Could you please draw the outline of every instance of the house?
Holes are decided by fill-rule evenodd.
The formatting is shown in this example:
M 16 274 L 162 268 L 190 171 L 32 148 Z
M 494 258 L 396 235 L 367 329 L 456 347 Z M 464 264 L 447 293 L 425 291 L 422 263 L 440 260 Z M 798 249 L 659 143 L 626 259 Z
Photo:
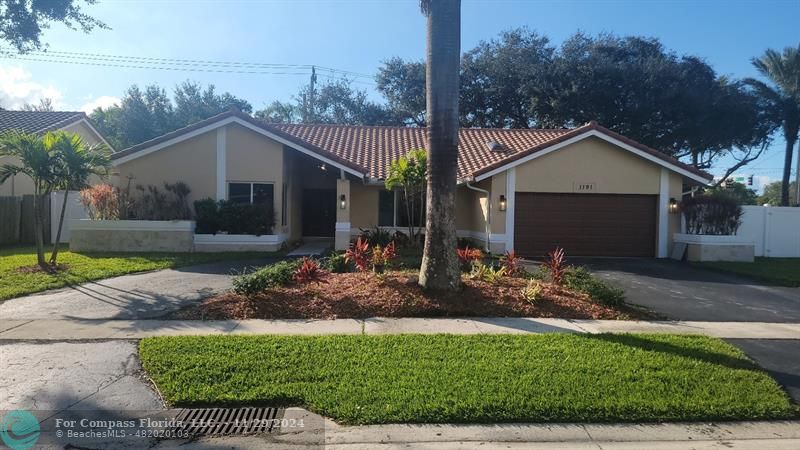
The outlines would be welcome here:
M 103 143 L 112 148 L 99 132 L 94 128 L 85 113 L 73 111 L 18 111 L 0 110 L 0 133 L 15 130 L 30 133 L 43 133 L 58 130 L 76 133 L 82 137 L 89 144 Z M 16 175 L 0 185 L 0 196 L 20 196 L 34 193 L 32 180 L 27 175 Z M 0 165 L 10 163 L 11 157 L 0 157 Z
M 680 218 L 673 208 L 687 186 L 709 184 L 712 176 L 593 123 L 573 129 L 542 130 L 498 129 L 464 129 L 460 130 L 456 223 L 459 235 L 480 241 L 496 253 L 513 249 L 522 256 L 541 256 L 557 245 L 564 247 L 568 255 L 666 257 L 672 234 L 678 230 Z M 282 124 L 268 124 L 236 111 L 229 111 L 113 154 L 117 183 L 160 184 L 182 180 L 192 188 L 191 200 L 207 198 L 272 203 L 276 216 L 275 233 L 280 241 L 315 236 L 335 237 L 336 249 L 343 249 L 359 229 L 377 226 L 402 229 L 406 219 L 401 196 L 384 188 L 388 163 L 414 149 L 425 148 L 425 128 Z

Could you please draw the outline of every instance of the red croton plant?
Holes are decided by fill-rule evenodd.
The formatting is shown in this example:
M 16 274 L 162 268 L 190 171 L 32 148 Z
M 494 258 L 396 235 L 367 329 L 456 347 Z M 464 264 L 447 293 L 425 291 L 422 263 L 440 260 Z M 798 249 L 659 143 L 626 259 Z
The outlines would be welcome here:
M 567 270 L 567 267 L 564 249 L 557 246 L 555 249 L 549 252 L 544 262 L 544 266 L 547 267 L 550 273 L 552 283 L 558 286 L 562 286 L 564 277 Z
M 350 246 L 346 251 L 345 256 L 345 261 L 349 263 L 352 262 L 358 271 L 362 272 L 367 270 L 370 260 L 370 249 L 369 242 L 360 237 L 353 243 Z
M 312 282 L 321 283 L 326 282 L 323 278 L 326 272 L 321 268 L 318 261 L 312 258 L 304 257 L 300 264 L 295 271 L 293 275 L 293 279 L 296 283 L 303 284 Z

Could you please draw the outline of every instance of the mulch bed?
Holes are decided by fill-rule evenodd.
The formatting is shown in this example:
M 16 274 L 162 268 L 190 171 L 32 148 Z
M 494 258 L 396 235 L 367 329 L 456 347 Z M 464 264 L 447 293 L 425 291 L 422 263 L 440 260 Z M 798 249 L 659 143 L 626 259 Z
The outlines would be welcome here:
M 243 296 L 230 292 L 207 299 L 199 305 L 182 310 L 172 316 L 177 319 L 319 319 L 387 317 L 488 316 L 519 317 L 549 317 L 583 319 L 633 319 L 646 317 L 643 312 L 629 308 L 612 308 L 593 302 L 584 294 L 574 292 L 545 283 L 542 297 L 533 304 L 522 299 L 521 291 L 528 281 L 520 278 L 504 278 L 495 284 L 465 279 L 463 290 L 434 296 L 426 295 L 418 285 L 416 275 L 406 272 L 390 272 L 379 277 L 369 273 L 327 274 L 324 283 L 299 285 L 272 288 L 253 296 Z

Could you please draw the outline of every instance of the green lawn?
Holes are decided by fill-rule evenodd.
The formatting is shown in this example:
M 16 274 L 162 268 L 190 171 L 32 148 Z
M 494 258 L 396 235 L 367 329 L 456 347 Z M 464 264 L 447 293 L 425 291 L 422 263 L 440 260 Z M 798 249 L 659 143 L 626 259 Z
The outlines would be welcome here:
M 22 247 L 0 247 L 0 300 L 2 300 L 74 284 L 137 272 L 169 268 L 222 260 L 243 259 L 252 259 L 271 255 L 266 253 L 71 253 L 65 245 L 59 253 L 58 262 L 67 266 L 67 270 L 56 274 L 20 272 L 18 268 L 37 264 L 35 247 L 28 246 Z
M 197 336 L 145 338 L 139 345 L 143 367 L 172 406 L 239 405 L 303 406 L 346 424 L 417 423 L 677 421 L 791 418 L 797 413 L 782 389 L 739 350 L 718 339 L 696 336 L 658 335 L 582 335 L 578 334 L 514 335 L 258 336 Z
M 779 285 L 796 287 L 800 286 L 800 258 L 756 258 L 755 262 L 751 263 L 731 262 L 716 262 L 696 263 L 701 267 L 733 273 L 764 282 Z

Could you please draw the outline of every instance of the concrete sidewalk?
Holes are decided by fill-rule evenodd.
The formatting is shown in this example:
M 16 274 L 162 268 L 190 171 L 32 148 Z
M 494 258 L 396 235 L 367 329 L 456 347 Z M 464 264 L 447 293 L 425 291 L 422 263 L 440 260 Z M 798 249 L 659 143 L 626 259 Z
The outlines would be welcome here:
M 95 320 L 88 319 L 20 320 L 5 320 L 0 323 L 0 340 L 79 340 L 138 339 L 153 336 L 178 335 L 233 335 L 256 334 L 311 335 L 320 334 L 367 334 L 371 335 L 415 333 L 490 334 L 512 334 L 566 332 L 573 333 L 660 333 L 695 334 L 734 339 L 800 339 L 800 323 L 722 322 L 584 320 L 532 318 L 371 318 L 365 319 L 307 320 L 237 320 L 205 321 L 177 320 Z

